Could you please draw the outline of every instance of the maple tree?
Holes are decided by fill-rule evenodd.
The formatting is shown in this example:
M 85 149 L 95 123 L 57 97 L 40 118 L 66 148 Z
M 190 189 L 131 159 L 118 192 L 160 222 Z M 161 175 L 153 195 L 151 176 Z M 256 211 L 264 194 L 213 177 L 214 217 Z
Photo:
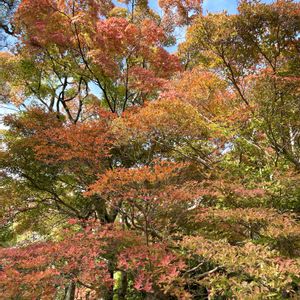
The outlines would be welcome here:
M 212 68 L 217 72 L 221 71 L 235 90 L 238 96 L 252 111 L 253 115 L 261 124 L 261 128 L 266 135 L 271 146 L 278 154 L 284 156 L 299 168 L 299 161 L 296 141 L 298 137 L 297 116 L 299 112 L 295 110 L 298 96 L 299 77 L 295 68 L 297 68 L 299 52 L 297 48 L 298 42 L 299 24 L 299 3 L 292 1 L 277 1 L 270 5 L 246 1 L 242 1 L 239 7 L 239 14 L 235 15 L 220 14 L 207 16 L 198 18 L 189 30 L 186 43 L 182 46 L 183 55 L 190 58 L 190 64 L 198 63 L 206 65 Z
M 1 131 L 0 174 L 0 298 L 7 299 L 223 299 L 298 299 L 300 295 L 300 256 L 299 120 L 299 3 L 291 0 L 279 0 L 267 5 L 256 0 L 240 1 L 237 14 L 202 14 L 202 1 L 160 1 L 162 16 L 150 8 L 148 1 L 70 0 L 23 0 L 19 2 L 3 2 L 12 13 L 0 25 L 18 40 L 9 52 L 0 52 L 0 102 L 16 111 L 3 117 L 6 128 Z M 171 54 L 165 49 L 175 41 L 177 27 L 187 28 L 186 39 L 179 45 L 177 53 Z

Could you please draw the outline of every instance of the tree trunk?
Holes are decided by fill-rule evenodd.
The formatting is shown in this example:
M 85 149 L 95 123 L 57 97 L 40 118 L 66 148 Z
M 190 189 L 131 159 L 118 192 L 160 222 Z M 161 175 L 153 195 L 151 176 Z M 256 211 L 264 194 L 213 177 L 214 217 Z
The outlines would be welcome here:
M 120 278 L 119 283 L 120 285 L 117 290 L 118 300 L 125 300 L 126 298 L 128 284 L 127 275 L 125 272 L 121 271 L 120 274 Z
M 71 282 L 66 291 L 65 298 L 65 300 L 74 300 L 75 298 L 75 296 L 76 286 L 74 282 Z

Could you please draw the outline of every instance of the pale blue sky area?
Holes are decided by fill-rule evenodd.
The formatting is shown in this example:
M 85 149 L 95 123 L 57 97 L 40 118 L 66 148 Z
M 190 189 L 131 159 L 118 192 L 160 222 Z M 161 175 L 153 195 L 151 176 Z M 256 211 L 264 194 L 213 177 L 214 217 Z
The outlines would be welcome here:
M 205 0 L 203 4 L 203 10 L 206 14 L 207 11 L 212 12 L 219 12 L 227 9 L 228 13 L 236 13 L 236 10 L 238 1 L 236 0 Z
M 209 12 L 222 12 L 223 10 L 227 10 L 229 14 L 233 14 L 237 12 L 237 8 L 238 0 L 204 0 L 203 5 L 203 9 L 204 13 Z M 158 1 L 154 0 L 150 0 L 150 6 L 156 10 L 157 10 L 158 6 Z M 262 2 L 266 3 L 270 3 L 274 1 L 272 0 L 263 0 Z

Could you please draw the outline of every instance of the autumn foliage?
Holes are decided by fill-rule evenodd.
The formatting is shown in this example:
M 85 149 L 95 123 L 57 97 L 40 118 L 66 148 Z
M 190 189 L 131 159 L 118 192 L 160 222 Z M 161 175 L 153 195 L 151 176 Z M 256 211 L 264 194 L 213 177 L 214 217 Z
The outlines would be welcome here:
M 72 0 L 23 0 L 19 2 L 2 4 L 13 14 L 1 26 L 11 26 L 15 42 L 10 50 L 0 52 L 0 102 L 13 113 L 5 113 L 0 148 L 0 299 L 95 299 L 116 300 L 161 299 L 299 299 L 300 295 L 300 196 L 299 45 L 300 3 L 292 0 L 280 0 L 267 4 L 260 1 L 240 1 L 237 14 L 203 12 L 202 1 L 164 0 L 159 2 L 162 15 L 150 8 L 148 1 Z M 185 40 L 176 41 L 177 31 L 187 31 Z M 166 47 L 179 43 L 177 53 L 170 53 Z

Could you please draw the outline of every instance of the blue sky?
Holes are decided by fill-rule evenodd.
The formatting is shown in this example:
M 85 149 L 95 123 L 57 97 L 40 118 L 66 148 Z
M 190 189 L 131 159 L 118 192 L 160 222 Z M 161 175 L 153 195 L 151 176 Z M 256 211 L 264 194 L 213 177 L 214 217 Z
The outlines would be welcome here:
M 203 11 L 206 12 L 206 11 L 213 12 L 219 12 L 225 10 L 226 10 L 230 13 L 234 13 L 236 12 L 237 2 L 239 1 L 235 0 L 205 0 L 203 4 Z
M 203 5 L 203 9 L 204 13 L 209 12 L 220 12 L 224 10 L 225 10 L 229 11 L 227 12 L 233 14 L 237 12 L 237 8 L 238 0 L 204 0 Z M 156 11 L 158 7 L 157 2 L 159 1 L 154 0 L 150 0 L 150 6 L 156 9 Z M 261 2 L 269 3 L 274 2 L 271 0 L 264 0 Z

